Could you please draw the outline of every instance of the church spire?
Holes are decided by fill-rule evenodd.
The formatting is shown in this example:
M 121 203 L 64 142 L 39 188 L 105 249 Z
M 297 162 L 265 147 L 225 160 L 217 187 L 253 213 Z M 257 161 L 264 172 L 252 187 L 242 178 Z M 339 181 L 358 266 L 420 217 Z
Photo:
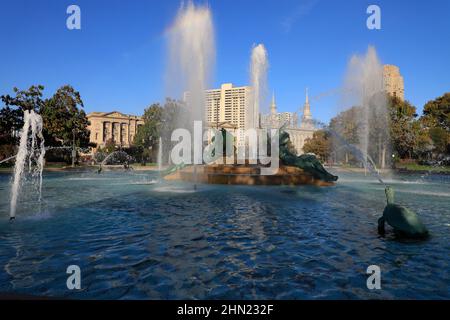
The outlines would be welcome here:
M 301 124 L 301 128 L 303 129 L 307 129 L 309 130 L 314 129 L 314 125 L 312 120 L 312 116 L 310 107 L 309 98 L 308 88 L 306 88 L 306 94 L 305 103 L 303 109 L 303 114 Z
M 306 96 L 305 103 L 303 111 L 303 119 L 304 119 L 308 120 L 312 118 L 310 107 L 309 99 L 308 88 L 306 88 Z
M 272 116 L 273 114 L 274 116 L 277 112 L 276 107 L 275 97 L 275 93 L 273 91 L 272 99 L 271 108 L 270 108 Z

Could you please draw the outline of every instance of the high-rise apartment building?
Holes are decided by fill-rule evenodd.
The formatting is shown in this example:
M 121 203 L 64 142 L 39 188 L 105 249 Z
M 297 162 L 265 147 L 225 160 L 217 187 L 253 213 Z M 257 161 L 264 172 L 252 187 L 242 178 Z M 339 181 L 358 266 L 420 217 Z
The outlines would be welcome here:
M 234 87 L 232 83 L 225 83 L 218 89 L 210 89 L 205 91 L 205 120 L 208 126 L 212 128 L 224 128 L 228 130 L 232 130 L 232 134 L 236 137 L 238 145 L 243 145 L 244 141 L 243 131 L 246 129 L 247 117 L 250 116 L 247 111 L 250 101 L 251 87 L 247 86 Z M 189 97 L 189 92 L 184 92 L 184 101 L 188 101 Z
M 220 127 L 220 123 L 228 123 L 240 128 L 244 128 L 246 123 L 246 112 L 249 101 L 250 93 L 250 87 L 247 86 L 235 87 L 230 82 L 225 84 L 222 84 L 220 89 L 216 89 L 206 90 L 205 98 L 206 102 L 205 119 L 212 127 L 216 126 Z
M 266 128 L 279 128 L 283 125 L 291 136 L 291 140 L 298 154 L 302 154 L 305 141 L 313 136 L 313 133 L 317 130 L 313 124 L 311 111 L 307 92 L 300 127 L 298 123 L 298 116 L 296 112 L 277 112 L 277 108 L 274 95 L 273 94 L 270 110 L 270 114 L 264 115 L 260 115 L 261 119 L 246 119 L 251 116 L 249 105 L 251 102 L 251 86 L 245 86 L 235 87 L 230 83 L 225 83 L 218 89 L 205 90 L 205 119 L 209 128 L 224 128 L 235 136 L 237 146 L 245 146 L 245 137 L 244 132 L 247 128 L 247 123 L 260 123 L 261 127 Z M 184 101 L 189 101 L 189 92 L 184 93 Z

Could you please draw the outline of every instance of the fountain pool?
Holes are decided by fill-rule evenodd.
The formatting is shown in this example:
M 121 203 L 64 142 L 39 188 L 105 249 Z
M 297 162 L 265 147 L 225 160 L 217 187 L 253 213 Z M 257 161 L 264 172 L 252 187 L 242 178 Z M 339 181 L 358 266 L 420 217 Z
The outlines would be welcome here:
M 450 299 L 450 176 L 399 176 L 386 181 L 395 188 L 398 202 L 407 204 L 423 218 L 432 236 L 424 242 L 400 242 L 390 233 L 384 238 L 377 235 L 377 221 L 385 205 L 384 187 L 373 179 L 362 174 L 339 172 L 340 180 L 336 186 L 325 188 L 310 186 L 295 187 L 199 185 L 196 191 L 190 184 L 158 182 L 158 172 L 106 172 L 101 175 L 91 172 L 44 172 L 43 197 L 39 213 L 35 202 L 23 197 L 18 201 L 17 218 L 13 223 L 8 222 L 11 175 L 0 175 L 0 294 L 27 294 L 53 297 L 98 299 L 217 299 L 338 299 L 401 298 L 412 299 Z M 381 267 L 382 290 L 369 291 L 366 286 L 366 268 L 373 263 Z M 67 267 L 74 264 L 81 267 L 81 291 L 71 291 L 66 288 Z

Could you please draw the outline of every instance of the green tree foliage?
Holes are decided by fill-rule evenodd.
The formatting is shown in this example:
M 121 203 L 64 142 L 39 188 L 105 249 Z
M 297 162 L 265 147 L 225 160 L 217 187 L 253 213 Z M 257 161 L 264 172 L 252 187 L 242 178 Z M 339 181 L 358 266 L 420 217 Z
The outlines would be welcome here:
M 181 119 L 188 119 L 188 117 L 184 117 L 182 113 L 186 111 L 181 102 L 168 98 L 167 98 L 163 106 L 158 103 L 153 104 L 145 110 L 143 116 L 144 124 L 139 127 L 133 142 L 133 147 L 128 150 L 137 159 L 143 163 L 149 161 L 156 161 L 159 148 L 159 138 L 161 137 L 163 144 L 163 161 L 167 163 L 170 152 L 173 145 L 171 141 L 171 135 L 173 131 L 179 127 L 183 127 L 182 121 L 178 121 Z
M 21 109 L 22 113 L 26 110 L 32 110 L 38 113 L 44 103 L 42 96 L 42 91 L 44 90 L 44 86 L 40 85 L 33 85 L 27 90 L 20 90 L 14 86 L 13 90 L 16 96 L 5 95 L 1 95 L 1 99 L 7 107 L 13 106 Z
M 113 139 L 108 139 L 105 143 L 105 145 L 103 149 L 101 149 L 101 151 L 107 154 L 109 154 L 115 151 L 116 151 L 116 145 Z
M 424 108 L 423 113 L 422 120 L 427 126 L 432 127 L 440 127 L 450 133 L 450 92 L 439 97 L 434 100 L 427 102 Z
M 372 159 L 377 163 L 380 168 L 385 168 L 386 166 L 390 135 L 389 134 L 389 120 L 390 116 L 388 110 L 389 110 L 386 106 L 389 100 L 389 96 L 384 91 L 373 95 L 368 102 L 368 125 L 369 139 L 368 152 Z
M 390 126 L 390 135 L 392 147 L 396 154 L 400 156 L 400 158 L 413 158 L 419 146 L 417 145 L 420 128 L 414 119 L 417 117 L 416 108 L 407 101 L 403 101 L 395 97 L 389 97 L 388 102 L 388 107 L 390 114 L 389 124 Z
M 429 129 L 429 134 L 433 144 L 433 149 L 437 154 L 441 155 L 449 152 L 450 151 L 449 144 L 450 143 L 449 136 L 448 132 L 443 128 L 439 127 L 433 127 Z
M 5 106 L 0 111 L 0 142 L 2 153 L 14 151 L 14 148 L 6 147 L 10 145 L 14 146 L 18 144 L 18 140 L 19 132 L 23 125 L 23 114 L 24 110 L 32 110 L 40 114 L 43 119 L 43 131 L 46 146 L 71 146 L 75 136 L 75 145 L 81 147 L 89 147 L 89 132 L 87 128 L 89 124 L 85 113 L 82 109 L 83 105 L 79 92 L 75 91 L 72 87 L 67 85 L 60 88 L 57 91 L 50 99 L 43 99 L 43 93 L 44 87 L 41 85 L 35 85 L 26 90 L 13 89 L 14 95 L 2 95 L 1 99 Z M 68 160 L 71 156 L 65 151 L 52 150 L 47 153 L 47 159 L 55 160 L 55 156 L 59 160 Z
M 140 151 L 140 156 L 137 156 L 138 160 L 140 157 L 142 164 L 149 160 L 150 161 L 155 161 L 159 142 L 159 138 L 161 135 L 161 131 L 163 110 L 161 106 L 157 103 L 158 104 L 153 104 L 145 110 L 143 116 L 144 124 L 139 127 L 134 140 L 134 144 L 137 148 L 136 150 Z
M 328 132 L 324 130 L 319 130 L 313 133 L 313 137 L 306 139 L 303 149 L 304 153 L 312 153 L 316 155 L 323 163 L 330 157 L 331 147 L 331 140 L 330 136 Z
M 139 127 L 134 140 L 134 144 L 148 149 L 149 148 L 157 147 L 159 139 L 161 132 L 162 117 L 163 111 L 162 107 L 158 104 L 153 104 L 145 110 L 142 118 L 145 123 Z
M 330 124 L 330 129 L 334 132 L 338 134 L 349 143 L 355 145 L 359 145 L 359 132 L 361 125 L 359 118 L 359 115 L 362 111 L 360 107 L 355 106 L 351 108 L 340 113 L 335 117 L 331 119 Z M 335 152 L 335 157 L 337 161 L 342 161 L 347 164 L 356 160 L 352 154 L 343 146 L 339 142 L 333 139 L 331 143 Z
M 352 144 L 358 144 L 359 142 L 358 134 L 360 125 L 361 125 L 358 120 L 358 115 L 361 111 L 361 108 L 356 106 L 340 113 L 335 117 L 331 119 L 330 124 L 330 129 L 341 135 L 346 141 Z
M 174 99 L 167 98 L 165 102 L 163 107 L 162 118 L 162 124 L 160 133 L 162 138 L 163 146 L 163 150 L 162 154 L 164 163 L 168 163 L 170 161 L 169 157 L 172 149 L 175 144 L 176 143 L 171 141 L 171 136 L 174 131 L 179 128 L 188 128 L 188 124 L 183 120 L 187 120 L 190 118 L 186 115 L 189 112 L 183 103 Z
M 19 109 L 13 109 L 8 106 L 0 109 L 0 145 L 9 144 L 16 144 L 18 139 L 18 134 L 23 125 L 23 111 Z
M 428 130 L 429 135 L 432 141 L 434 153 L 441 155 L 450 153 L 450 93 L 443 94 L 444 95 L 426 103 L 423 111 L 423 115 L 420 119 L 423 126 L 424 130 Z
M 44 122 L 44 135 L 46 140 L 46 144 L 51 146 L 72 145 L 74 137 L 76 146 L 85 148 L 89 146 L 89 132 L 88 128 L 89 122 L 83 109 L 83 102 L 81 98 L 80 93 L 70 86 L 66 85 L 57 90 L 55 94 L 42 105 L 40 112 Z
M 14 96 L 7 94 L 0 97 L 5 106 L 0 111 L 0 143 L 3 144 L 13 143 L 13 144 L 17 143 L 18 134 L 23 125 L 23 114 L 24 110 L 33 110 L 37 113 L 44 103 L 42 99 L 42 91 L 44 87 L 40 85 L 32 86 L 27 90 L 20 90 L 17 88 L 13 88 Z
M 42 92 L 44 87 L 40 85 L 32 86 L 27 90 L 20 90 L 17 88 L 13 88 L 14 96 L 7 94 L 0 97 L 4 105 L 4 106 L 0 111 L 0 160 L 12 156 L 16 151 L 16 145 L 18 144 L 19 132 L 23 125 L 23 120 L 24 110 L 30 110 L 39 111 L 44 102 L 42 99 Z

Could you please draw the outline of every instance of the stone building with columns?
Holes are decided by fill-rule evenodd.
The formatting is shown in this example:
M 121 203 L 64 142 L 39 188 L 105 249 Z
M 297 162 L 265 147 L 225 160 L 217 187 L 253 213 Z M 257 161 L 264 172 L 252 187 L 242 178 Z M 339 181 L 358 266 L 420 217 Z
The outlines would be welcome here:
M 88 127 L 90 131 L 90 142 L 95 144 L 99 147 L 104 146 L 108 140 L 112 140 L 118 147 L 129 147 L 132 143 L 139 127 L 145 123 L 140 116 L 128 115 L 115 111 L 112 112 L 93 112 L 88 114 L 87 117 L 90 123 Z

